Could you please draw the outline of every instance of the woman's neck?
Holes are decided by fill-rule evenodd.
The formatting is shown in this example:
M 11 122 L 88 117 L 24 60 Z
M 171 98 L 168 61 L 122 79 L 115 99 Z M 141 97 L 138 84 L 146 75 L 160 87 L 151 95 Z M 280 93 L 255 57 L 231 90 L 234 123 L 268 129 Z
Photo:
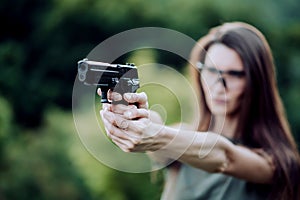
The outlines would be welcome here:
M 238 121 L 237 117 L 232 117 L 218 116 L 214 116 L 213 122 L 212 125 L 213 125 L 210 130 L 211 131 L 216 132 L 214 133 L 219 133 L 226 137 L 231 138 L 233 138 L 235 134 L 238 122 Z

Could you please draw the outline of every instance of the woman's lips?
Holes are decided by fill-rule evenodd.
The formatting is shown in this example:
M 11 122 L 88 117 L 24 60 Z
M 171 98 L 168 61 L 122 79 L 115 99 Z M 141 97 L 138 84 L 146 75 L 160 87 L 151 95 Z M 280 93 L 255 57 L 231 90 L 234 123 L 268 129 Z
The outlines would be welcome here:
M 222 99 L 213 99 L 213 102 L 217 104 L 225 104 L 228 102 L 226 100 Z

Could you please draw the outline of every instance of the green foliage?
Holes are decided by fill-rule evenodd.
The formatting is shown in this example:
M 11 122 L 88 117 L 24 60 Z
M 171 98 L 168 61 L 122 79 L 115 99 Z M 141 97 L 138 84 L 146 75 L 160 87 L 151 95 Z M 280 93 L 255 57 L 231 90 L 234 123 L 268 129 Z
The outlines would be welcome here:
M 7 166 L 6 161 L 6 155 L 4 146 L 8 139 L 9 135 L 11 132 L 12 121 L 11 120 L 12 114 L 10 106 L 8 102 L 0 96 L 0 139 L 0 171 L 4 171 Z M 0 198 L 1 196 L 1 189 L 0 191 Z M 1 174 L 0 176 L 0 181 L 1 179 Z
M 0 185 L 0 195 L 8 199 L 110 199 L 114 200 L 153 199 L 159 199 L 159 194 L 161 190 L 161 182 L 150 183 L 150 173 L 140 174 L 130 174 L 116 171 L 103 165 L 89 154 L 84 147 L 76 133 L 71 112 L 70 114 L 53 109 L 47 113 L 45 127 L 34 130 L 22 130 L 24 133 L 15 135 L 12 131 L 8 131 L 11 135 L 6 137 L 5 143 L 1 145 L 4 154 L 1 158 Z M 4 141 L 3 136 L 0 141 Z M 17 133 L 21 130 L 15 130 Z M 156 176 L 161 178 L 161 175 Z
M 69 159 L 65 152 L 68 151 L 69 138 L 70 138 L 68 130 L 64 126 L 63 129 L 57 127 L 58 124 L 51 124 L 51 123 L 43 128 L 36 130 L 22 130 L 22 134 L 16 134 L 16 132 L 21 132 L 21 130 L 11 127 L 5 140 L 1 146 L 4 153 L 3 164 L 0 174 L 0 188 L 3 196 L 8 199 L 90 199 L 90 194 L 83 180 L 73 166 L 73 161 Z M 64 115 L 60 115 L 60 120 L 64 119 Z
M 0 19 L 2 27 L 0 35 L 0 199 L 111 199 L 115 200 L 140 199 L 159 199 L 162 184 L 160 173 L 158 183 L 154 184 L 150 182 L 150 174 L 129 174 L 116 171 L 102 165 L 86 151 L 75 133 L 71 112 L 72 90 L 76 72 L 77 61 L 85 57 L 98 44 L 113 35 L 132 28 L 154 26 L 174 29 L 190 36 L 196 40 L 208 31 L 211 27 L 227 21 L 235 21 L 239 20 L 251 23 L 264 33 L 272 48 L 277 69 L 279 89 L 293 133 L 300 145 L 300 130 L 299 119 L 300 101 L 299 88 L 300 73 L 299 69 L 300 37 L 300 3 L 296 0 L 263 1 L 255 0 L 188 0 L 155 0 L 151 1 L 131 0 L 51 0 L 47 1 L 37 0 L 2 0 L 0 4 Z M 174 94 L 162 87 L 145 86 L 141 91 L 147 90 L 152 108 L 166 116 L 165 120 L 167 124 L 179 121 L 182 114 Z M 186 61 L 171 53 L 160 51 L 136 51 L 119 58 L 118 62 L 133 62 L 137 64 L 155 62 L 170 66 L 183 73 Z M 161 78 L 160 68 L 154 70 L 146 77 L 157 80 Z M 169 83 L 178 86 L 178 92 L 186 89 L 168 76 Z M 189 98 L 184 92 L 177 93 L 187 102 Z M 159 101 L 165 108 L 154 106 Z M 185 108 L 190 109 L 189 104 Z
M 272 45 L 277 63 L 280 70 L 282 62 L 285 66 L 290 57 L 290 53 L 299 47 L 299 17 L 296 0 L 282 1 L 254 1 L 245 0 L 241 1 L 231 0 L 225 2 L 220 0 L 208 1 L 191 0 L 187 2 L 172 0 L 158 1 L 148 1 L 128 0 L 120 2 L 116 0 L 79 0 L 73 1 L 67 0 L 33 1 L 17 0 L 13 1 L 1 1 L 0 11 L 5 29 L 0 34 L 0 62 L 3 72 L 0 76 L 0 89 L 3 96 L 12 102 L 14 117 L 16 122 L 27 127 L 36 127 L 42 123 L 44 110 L 50 105 L 57 105 L 65 109 L 70 109 L 71 92 L 76 72 L 76 62 L 87 55 L 92 48 L 105 39 L 119 32 L 133 28 L 145 26 L 156 26 L 170 28 L 180 31 L 197 39 L 211 27 L 227 21 L 240 20 L 252 23 L 264 32 Z M 178 69 L 182 68 L 184 61 L 179 61 L 174 55 L 161 52 L 157 57 L 157 61 L 171 66 Z M 22 100 L 17 98 L 22 93 Z M 251 10 L 251 14 L 247 11 Z

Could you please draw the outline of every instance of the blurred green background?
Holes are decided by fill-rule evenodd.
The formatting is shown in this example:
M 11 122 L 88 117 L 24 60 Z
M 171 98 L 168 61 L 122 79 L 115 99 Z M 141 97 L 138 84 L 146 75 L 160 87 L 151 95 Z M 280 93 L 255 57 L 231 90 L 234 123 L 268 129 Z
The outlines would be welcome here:
M 162 180 L 163 172 L 134 174 L 114 170 L 98 162 L 83 146 L 76 132 L 72 114 L 72 91 L 76 73 L 76 62 L 85 57 L 98 44 L 113 35 L 132 28 L 151 26 L 169 28 L 182 32 L 196 40 L 208 31 L 210 27 L 229 21 L 243 21 L 253 24 L 265 34 L 272 48 L 277 66 L 278 84 L 292 130 L 299 145 L 300 141 L 300 125 L 299 121 L 300 95 L 300 5 L 298 0 L 280 0 L 276 1 L 244 0 L 156 0 L 149 1 L 130 0 L 0 0 L 0 20 L 1 24 L 0 41 L 0 199 L 69 199 L 154 200 L 159 198 L 162 188 Z M 120 58 L 120 62 L 133 62 L 141 64 L 151 61 L 165 64 L 185 74 L 185 62 L 174 55 L 163 52 L 142 51 Z M 151 96 L 154 100 L 158 98 L 166 102 L 168 115 L 167 123 L 175 122 L 180 114 L 175 103 L 170 104 L 162 93 Z M 149 76 L 156 77 L 155 70 Z M 179 90 L 183 90 L 182 86 L 178 84 Z

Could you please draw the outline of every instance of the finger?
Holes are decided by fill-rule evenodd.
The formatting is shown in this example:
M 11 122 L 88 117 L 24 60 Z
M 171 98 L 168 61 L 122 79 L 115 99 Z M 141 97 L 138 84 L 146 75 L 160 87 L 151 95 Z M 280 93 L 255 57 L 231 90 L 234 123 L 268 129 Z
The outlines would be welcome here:
M 155 134 L 159 131 L 155 129 L 147 130 L 148 128 L 152 123 L 151 121 L 145 118 L 138 120 L 128 120 L 117 114 L 107 111 L 103 111 L 102 113 L 103 117 L 107 120 L 109 124 L 107 126 L 105 123 L 105 125 L 110 133 L 123 139 L 125 139 L 135 143 L 140 140 L 143 136 L 144 135 L 149 135 L 148 133 L 149 131 L 154 133 Z
M 122 151 L 126 152 L 130 152 L 125 144 L 121 143 L 118 141 L 112 138 L 111 139 L 115 145 L 116 144 Z
M 108 136 L 115 135 L 113 136 L 118 137 L 122 139 L 127 139 L 128 137 L 127 135 L 121 132 L 121 129 L 114 126 L 115 122 L 112 116 L 110 116 L 110 114 L 105 111 L 100 111 L 100 114 Z
M 124 143 L 124 141 L 123 140 L 119 141 L 117 137 L 116 139 L 113 138 L 112 140 L 122 151 L 127 152 L 134 152 L 136 147 L 133 143 L 127 142 L 129 143 Z
M 128 129 L 129 125 L 129 121 L 123 118 L 119 115 L 109 111 L 101 111 L 101 114 L 106 121 L 107 119 L 107 122 L 119 128 L 119 129 L 123 129 L 124 130 Z
M 106 127 L 110 133 L 120 138 L 129 140 L 133 142 L 136 140 L 140 138 L 139 132 L 140 133 L 142 132 L 140 131 L 144 128 L 142 123 L 137 123 L 139 124 L 134 123 L 134 121 L 129 120 L 125 119 L 119 115 L 108 111 L 101 111 L 101 114 L 102 116 L 106 121 L 103 120 L 103 122 Z M 125 132 L 128 130 L 134 130 L 131 132 Z
M 133 150 L 135 146 L 135 143 L 129 140 L 125 140 L 120 138 L 116 136 L 111 134 L 110 136 L 109 134 L 109 136 L 113 142 L 125 152 L 129 152 Z
M 113 140 L 123 144 L 124 145 L 128 148 L 132 148 L 134 144 L 137 144 L 138 142 L 138 138 L 133 134 L 129 134 L 129 132 L 123 130 L 115 126 L 114 126 L 112 122 L 107 120 L 105 114 L 106 116 L 105 111 L 100 111 L 102 118 L 103 124 L 104 124 L 107 136 Z
M 122 100 L 122 95 L 118 93 L 114 92 L 113 91 L 109 89 L 107 93 L 107 96 L 108 100 L 113 101 L 118 101 Z M 100 97 L 102 96 L 102 92 L 101 88 L 99 88 L 97 89 L 97 93 Z
M 136 135 L 132 132 L 123 130 L 118 128 L 119 127 L 111 126 L 109 130 L 108 128 L 108 137 L 109 137 L 114 140 L 125 145 L 129 148 L 130 148 L 139 143 L 140 137 L 134 136 Z
M 106 135 L 109 136 L 112 128 L 110 127 L 114 126 L 104 117 L 104 112 L 106 111 L 101 110 L 100 113 L 101 118 L 106 132 Z
M 110 128 L 106 128 L 106 134 L 112 141 L 114 143 L 120 148 L 124 151 L 127 152 L 128 152 L 128 146 L 132 145 L 131 144 L 131 142 L 125 138 L 122 138 L 118 136 L 120 134 L 116 134 L 118 129 L 110 124 L 107 126 Z M 103 123 L 108 123 L 105 119 Z
M 107 125 L 107 123 L 112 124 L 114 123 L 114 114 L 112 112 L 105 110 L 101 110 L 100 113 L 101 117 L 103 121 L 104 122 L 108 122 L 103 125 Z
M 116 105 L 111 105 L 111 111 L 118 114 L 122 115 L 127 111 L 132 109 L 136 109 L 136 106 L 134 105 L 128 105 L 128 106 L 121 104 L 114 104 Z
M 102 94 L 101 88 L 99 88 L 97 89 L 97 93 L 101 98 Z
M 108 111 L 112 111 L 112 107 L 111 109 L 112 105 L 107 103 L 102 103 L 102 109 Z
M 114 92 L 110 90 L 109 90 L 107 94 L 109 100 L 114 101 L 121 101 L 122 99 L 122 95 L 116 92 Z
M 140 108 L 144 108 L 147 109 L 148 107 L 148 102 L 146 93 L 142 92 L 143 93 L 125 93 L 123 96 L 125 100 L 129 103 L 138 103 L 138 107 Z
M 136 107 L 132 109 L 130 109 L 124 112 L 124 117 L 127 119 L 131 119 L 144 118 L 148 118 L 149 116 L 149 111 L 145 109 L 137 109 Z

